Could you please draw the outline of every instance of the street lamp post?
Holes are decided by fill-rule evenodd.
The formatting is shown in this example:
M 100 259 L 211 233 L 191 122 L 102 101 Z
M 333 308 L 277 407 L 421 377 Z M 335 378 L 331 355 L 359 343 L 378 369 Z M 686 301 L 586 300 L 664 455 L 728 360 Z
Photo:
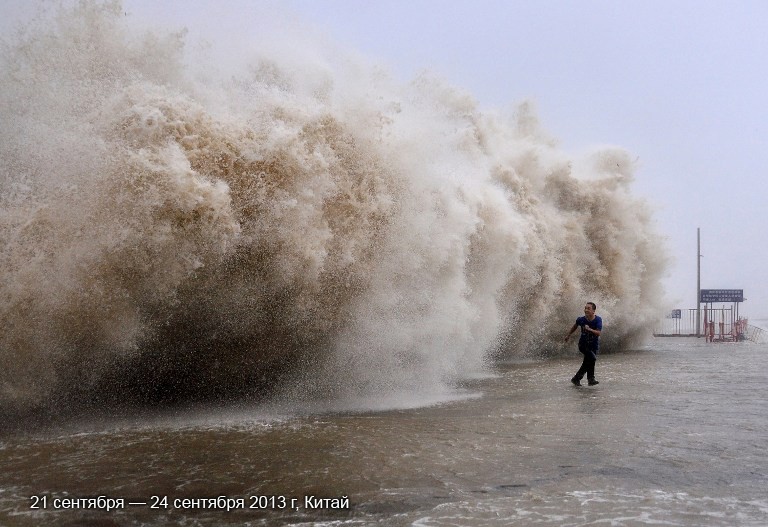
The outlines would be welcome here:
M 700 283 L 701 281 L 701 263 L 700 240 L 700 228 L 697 228 L 697 288 L 696 301 L 697 305 L 696 314 L 696 336 L 700 337 L 701 319 L 700 321 L 701 313 L 700 309 L 701 291 Z

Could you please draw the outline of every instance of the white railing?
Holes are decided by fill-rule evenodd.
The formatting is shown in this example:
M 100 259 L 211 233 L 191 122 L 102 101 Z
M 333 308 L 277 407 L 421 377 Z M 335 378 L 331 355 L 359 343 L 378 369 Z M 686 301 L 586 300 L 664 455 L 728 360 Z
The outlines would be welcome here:
M 768 332 L 759 327 L 747 324 L 747 319 L 740 317 L 736 318 L 736 311 L 732 308 L 708 308 L 701 309 L 699 316 L 700 327 L 698 335 L 709 341 L 737 341 L 748 340 L 754 342 L 768 342 Z M 654 335 L 662 337 L 683 336 L 697 336 L 697 317 L 696 309 L 684 309 L 673 312 L 658 320 L 654 328 Z

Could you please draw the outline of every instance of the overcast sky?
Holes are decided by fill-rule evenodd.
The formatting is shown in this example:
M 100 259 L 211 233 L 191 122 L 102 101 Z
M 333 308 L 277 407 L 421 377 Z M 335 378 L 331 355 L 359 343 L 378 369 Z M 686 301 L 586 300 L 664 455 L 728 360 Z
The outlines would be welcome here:
M 232 34 L 281 33 L 281 26 L 300 26 L 384 65 L 405 83 L 424 70 L 431 70 L 473 95 L 482 107 L 506 109 L 524 100 L 534 100 L 544 128 L 559 141 L 562 149 L 575 155 L 604 144 L 622 146 L 640 158 L 634 190 L 656 205 L 658 224 L 676 261 L 665 284 L 675 308 L 695 307 L 696 275 L 696 227 L 702 228 L 702 288 L 743 288 L 747 300 L 740 311 L 755 320 L 768 317 L 768 224 L 766 175 L 768 156 L 768 1 L 461 1 L 416 0 L 392 1 L 310 0 L 264 1 L 124 0 L 125 10 L 138 19 L 153 20 L 174 27 L 188 26 L 191 36 L 201 33 L 211 40 L 227 40 Z M 26 3 L 0 0 L 4 13 L 16 12 Z

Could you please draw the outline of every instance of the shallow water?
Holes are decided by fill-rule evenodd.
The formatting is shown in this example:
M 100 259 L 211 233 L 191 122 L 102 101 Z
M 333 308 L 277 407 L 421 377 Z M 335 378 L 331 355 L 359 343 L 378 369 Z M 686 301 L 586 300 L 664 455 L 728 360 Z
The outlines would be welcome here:
M 74 425 L 48 434 L 7 434 L 0 442 L 0 525 L 57 525 L 418 525 L 422 526 L 479 525 L 768 525 L 768 461 L 765 455 L 768 433 L 768 346 L 747 343 L 715 345 L 688 339 L 658 339 L 641 351 L 602 356 L 597 365 L 598 386 L 576 388 L 568 381 L 579 365 L 578 353 L 567 359 L 511 363 L 498 366 L 496 375 L 467 384 L 460 398 L 425 408 L 369 412 L 302 412 L 286 407 L 242 408 Z M 115 510 L 53 509 L 55 499 L 100 496 L 148 503 Z M 218 497 L 245 498 L 245 508 L 227 511 L 195 507 L 175 500 Z M 339 502 L 305 502 L 307 498 L 349 498 L 349 509 L 325 508 Z M 260 503 L 250 496 L 279 496 L 262 509 L 248 507 Z M 47 508 L 31 509 L 31 496 L 46 497 Z

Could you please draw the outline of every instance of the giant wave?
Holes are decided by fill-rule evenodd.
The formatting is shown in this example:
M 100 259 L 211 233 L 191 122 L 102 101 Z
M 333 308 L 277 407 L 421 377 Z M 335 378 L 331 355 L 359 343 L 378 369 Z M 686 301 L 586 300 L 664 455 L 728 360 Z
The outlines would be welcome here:
M 167 402 L 281 393 L 300 398 L 385 397 L 401 393 L 414 400 L 445 392 L 498 357 L 562 352 L 560 339 L 586 300 L 595 301 L 606 323 L 604 349 L 619 349 L 645 335 L 659 307 L 666 258 L 648 206 L 631 193 L 635 157 L 621 148 L 604 147 L 574 159 L 543 131 L 529 103 L 521 103 L 514 114 L 481 109 L 470 95 L 427 73 L 404 85 L 361 58 L 307 54 L 306 61 L 284 60 L 279 51 L 252 53 L 238 71 L 220 71 L 189 54 L 186 33 L 138 29 L 127 22 L 118 3 L 80 3 L 31 23 L 3 44 L 0 72 L 0 365 L 0 403 L 5 409 L 110 402 Z

